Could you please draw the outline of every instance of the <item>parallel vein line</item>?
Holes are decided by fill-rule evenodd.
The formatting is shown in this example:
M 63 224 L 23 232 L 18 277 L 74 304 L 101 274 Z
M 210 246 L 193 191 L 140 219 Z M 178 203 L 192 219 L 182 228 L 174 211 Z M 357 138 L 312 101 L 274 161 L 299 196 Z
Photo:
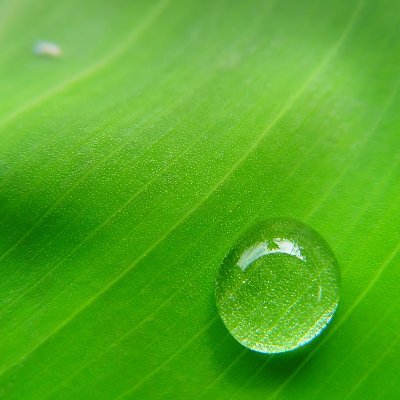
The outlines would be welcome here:
M 271 362 L 274 356 L 272 354 L 272 356 L 266 359 L 254 373 L 251 377 L 247 380 L 230 396 L 229 400 L 231 400 L 235 398 L 244 388 L 248 386 L 255 377 Z
M 383 263 L 367 286 L 357 298 L 348 311 L 344 315 L 337 325 L 331 329 L 327 336 L 324 339 L 318 346 L 316 349 L 323 345 L 346 320 L 350 316 L 353 311 L 360 303 L 377 281 L 383 272 L 385 268 L 388 263 L 384 259 Z M 375 125 L 371 133 L 363 142 L 366 142 L 379 125 L 383 118 L 384 113 L 388 110 L 389 106 L 394 99 L 398 91 L 400 82 L 398 82 L 383 111 L 382 116 Z M 305 360 L 283 384 L 281 388 L 278 388 L 278 392 L 282 391 L 285 386 L 291 381 L 306 364 L 312 357 L 316 353 L 315 349 Z M 344 174 L 343 172 L 336 181 L 328 188 L 327 193 L 329 193 L 340 181 L 343 178 Z M 313 208 L 308 215 L 307 219 L 321 206 L 322 202 L 321 200 L 317 207 Z M 389 254 L 389 259 L 392 255 L 394 257 L 398 250 L 398 246 L 393 253 Z M 326 194 L 322 197 L 326 199 Z M 391 167 L 390 171 L 394 169 Z M 345 171 L 347 171 L 347 167 Z
M 315 351 L 311 352 L 309 356 L 305 359 L 288 379 L 277 389 L 272 398 L 275 398 L 300 371 L 303 368 L 316 352 L 316 350 L 326 342 L 348 318 L 354 310 L 361 302 L 381 276 L 385 269 L 391 262 L 396 256 L 400 249 L 400 241 L 397 245 L 385 260 L 384 259 L 379 268 L 372 279 L 364 290 L 360 294 L 353 303 L 352 305 L 343 316 L 341 320 L 331 329 L 329 333 L 319 345 Z
M 72 193 L 98 168 L 107 161 L 111 159 L 130 142 L 133 141 L 131 137 L 117 146 L 104 157 L 100 159 L 97 163 L 92 166 L 68 189 L 57 198 L 53 203 L 34 223 L 14 244 L 0 256 L 0 261 L 4 258 L 19 246 L 25 239 L 31 235 L 38 226 L 44 221 L 46 217 L 50 215 L 52 211 L 56 209 L 65 198 Z M 193 90 L 186 92 L 187 96 L 185 96 L 176 104 L 166 109 L 158 118 L 162 117 L 182 103 L 191 95 L 198 86 Z M 174 129 L 171 127 L 161 136 L 157 138 L 150 144 L 148 149 L 154 146 L 173 132 Z M 144 122 L 143 127 L 147 127 L 153 120 Z M 40 254 L 46 247 L 43 247 L 39 253 Z M 144 184 L 143 187 L 148 187 L 148 184 Z M 143 154 L 136 157 L 139 159 Z M 137 191 L 141 191 L 140 187 Z M 204 83 L 209 79 L 206 79 L 205 82 L 201 81 Z M 109 221 L 110 217 L 106 220 Z M 87 237 L 83 240 L 86 241 Z M 93 233 L 89 233 L 90 236 Z
M 178 290 L 176 290 L 167 298 L 152 311 L 148 314 L 134 326 L 107 346 L 104 350 L 96 354 L 97 355 L 84 364 L 79 367 L 73 374 L 69 376 L 60 383 L 47 394 L 42 400 L 47 399 L 52 393 L 56 392 L 59 388 L 63 386 L 83 370 L 94 363 L 100 358 L 106 354 L 113 348 L 123 341 L 135 332 L 142 326 L 153 319 L 154 316 L 167 304 L 177 296 L 181 292 Z M 157 280 L 157 277 L 155 277 L 149 283 L 144 286 L 142 290 L 144 290 L 149 287 L 150 284 Z M 187 254 L 190 250 L 180 255 L 179 259 L 183 259 Z M 210 263 L 215 259 L 221 256 L 219 253 L 218 256 L 213 256 L 209 261 Z M 172 266 L 180 260 L 176 259 Z M 198 241 L 202 239 L 204 237 L 200 237 Z M 212 319 L 212 320 L 216 320 L 216 316 Z
M 164 168 L 131 196 L 120 206 L 112 213 L 100 224 L 85 237 L 66 257 L 61 260 L 52 268 L 38 280 L 27 290 L 23 292 L 11 302 L 3 312 L 4 312 L 11 308 L 14 303 L 20 298 L 28 294 L 56 269 L 64 262 L 74 254 L 86 243 L 119 214 L 149 187 L 171 168 L 175 165 L 176 161 L 183 157 L 188 152 L 202 139 L 196 140 L 189 146 L 175 156 L 165 168 Z
M 397 337 L 375 361 L 372 365 L 365 373 L 360 379 L 357 384 L 353 386 L 351 390 L 348 394 L 344 399 L 345 400 L 346 400 L 351 397 L 362 384 L 383 360 L 393 348 L 397 345 L 400 340 L 400 334 L 398 334 Z
M 380 118 L 378 118 L 374 125 L 364 137 L 360 143 L 361 144 L 365 145 L 373 135 L 376 131 L 379 126 L 382 122 L 384 118 L 386 113 L 392 104 L 398 92 L 400 84 L 400 81 L 398 81 L 389 97 L 384 106 L 382 110 Z M 334 180 L 330 186 L 323 194 L 320 198 L 318 203 L 312 209 L 307 216 L 307 220 L 319 209 L 324 201 L 334 189 L 335 187 L 339 185 L 343 178 L 347 174 L 351 167 L 351 166 L 355 164 L 356 158 L 357 157 L 353 157 L 351 162 L 346 164 L 346 166 L 339 175 L 336 180 Z M 361 148 L 357 155 L 358 157 L 361 153 Z
M 198 338 L 209 329 L 209 327 L 217 320 L 215 315 L 211 320 L 209 320 L 207 324 L 200 330 L 188 341 L 179 349 L 171 354 L 170 357 L 157 367 L 149 374 L 145 376 L 142 380 L 138 381 L 134 387 L 127 390 L 117 396 L 114 400 L 118 400 L 128 395 L 138 388 L 146 381 L 152 376 L 153 376 L 171 361 L 182 351 L 187 348 Z
M 248 349 L 242 349 L 239 353 L 237 357 L 234 358 L 218 376 L 214 379 L 212 383 L 205 388 L 196 398 L 200 398 L 204 396 L 205 392 L 206 393 L 214 387 L 217 383 L 220 380 L 228 373 L 231 368 L 243 358 L 248 351 L 246 350 Z
M 341 362 L 328 377 L 323 383 L 313 396 L 318 398 L 318 395 L 332 378 L 336 373 L 339 370 L 345 365 L 347 361 L 351 359 L 353 355 L 357 352 L 357 350 L 367 343 L 374 333 L 380 329 L 382 324 L 384 323 L 391 312 L 396 309 L 400 302 L 400 298 L 394 302 L 379 320 L 375 325 L 362 339 L 346 356 Z

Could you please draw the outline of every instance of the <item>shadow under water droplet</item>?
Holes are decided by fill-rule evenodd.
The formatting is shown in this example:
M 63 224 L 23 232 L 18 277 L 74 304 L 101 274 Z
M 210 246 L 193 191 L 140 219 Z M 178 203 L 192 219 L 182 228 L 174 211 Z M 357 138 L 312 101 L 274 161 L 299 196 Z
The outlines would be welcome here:
M 219 317 L 207 331 L 208 342 L 214 356 L 215 382 L 226 381 L 231 387 L 232 396 L 237 394 L 240 399 L 240 390 L 247 390 L 250 386 L 254 391 L 261 390 L 267 395 L 271 394 L 278 388 L 285 383 L 309 355 L 312 350 L 317 346 L 324 334 L 320 335 L 311 343 L 292 351 L 276 354 L 262 354 L 249 349 L 243 346 L 235 340 L 224 325 Z M 210 310 L 210 319 L 218 313 L 217 308 Z M 301 374 L 307 374 L 308 364 L 301 369 Z M 208 394 L 212 396 L 212 388 Z

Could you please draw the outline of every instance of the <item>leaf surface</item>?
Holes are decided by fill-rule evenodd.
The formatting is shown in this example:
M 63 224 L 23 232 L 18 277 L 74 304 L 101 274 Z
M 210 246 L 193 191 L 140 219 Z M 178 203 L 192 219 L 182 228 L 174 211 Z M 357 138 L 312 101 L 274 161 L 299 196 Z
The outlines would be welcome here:
M 399 257 L 400 127 L 399 115 L 400 3 L 393 1 L 200 1 L 61 1 L 5 0 L 0 2 L 1 86 L 0 109 L 0 276 L 0 395 L 6 399 L 181 399 L 196 398 L 229 399 L 398 398 L 398 379 L 400 347 Z M 278 216 L 298 219 L 316 229 L 333 248 L 341 269 L 341 300 L 332 325 L 315 341 L 299 351 L 279 356 L 266 356 L 244 349 L 230 336 L 217 314 L 214 297 L 216 270 L 238 237 L 256 221 Z M 64 52 L 61 58 L 38 57 L 30 50 L 37 40 L 55 41 Z

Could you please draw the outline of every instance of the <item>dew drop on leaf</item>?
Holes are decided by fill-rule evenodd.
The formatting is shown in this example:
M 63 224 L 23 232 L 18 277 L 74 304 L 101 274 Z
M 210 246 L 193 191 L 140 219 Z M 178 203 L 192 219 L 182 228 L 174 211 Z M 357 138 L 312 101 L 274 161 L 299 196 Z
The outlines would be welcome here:
M 334 255 L 325 240 L 309 226 L 292 219 L 276 218 L 259 223 L 242 236 L 225 258 L 219 270 L 216 282 L 216 302 L 221 317 L 228 330 L 239 343 L 253 350 L 264 353 L 279 353 L 293 350 L 313 340 L 329 323 L 337 307 L 339 298 L 339 269 Z

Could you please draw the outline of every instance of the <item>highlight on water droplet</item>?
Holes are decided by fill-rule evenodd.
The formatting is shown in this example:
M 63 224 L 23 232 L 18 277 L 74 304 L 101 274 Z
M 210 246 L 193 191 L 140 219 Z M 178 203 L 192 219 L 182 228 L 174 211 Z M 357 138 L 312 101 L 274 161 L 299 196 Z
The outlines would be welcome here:
M 293 350 L 309 342 L 319 335 L 331 320 L 339 302 L 339 269 L 334 255 L 329 246 L 321 236 L 310 227 L 294 219 L 274 218 L 258 224 L 245 233 L 228 254 L 220 267 L 216 282 L 216 302 L 221 317 L 225 325 L 234 338 L 243 345 L 253 350 L 264 353 L 279 353 Z

